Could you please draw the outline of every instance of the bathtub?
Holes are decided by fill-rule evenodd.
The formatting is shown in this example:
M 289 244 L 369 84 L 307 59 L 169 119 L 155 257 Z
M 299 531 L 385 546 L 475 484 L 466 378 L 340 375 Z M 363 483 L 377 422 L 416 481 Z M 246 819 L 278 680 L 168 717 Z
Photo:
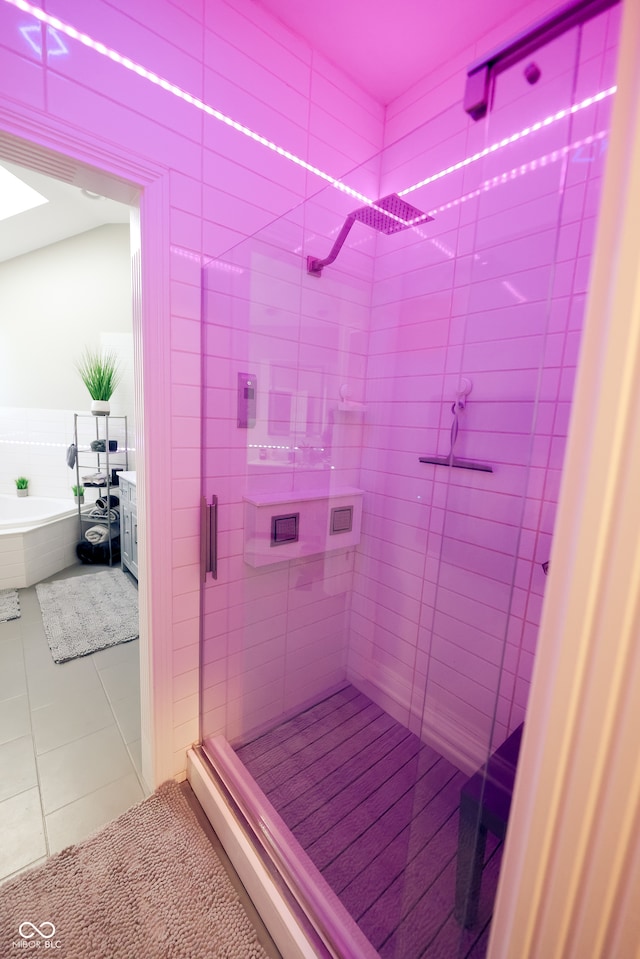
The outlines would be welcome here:
M 27 587 L 77 562 L 75 549 L 78 539 L 78 520 L 77 509 L 71 500 L 27 496 L 20 498 L 16 496 L 0 495 L 0 589 Z

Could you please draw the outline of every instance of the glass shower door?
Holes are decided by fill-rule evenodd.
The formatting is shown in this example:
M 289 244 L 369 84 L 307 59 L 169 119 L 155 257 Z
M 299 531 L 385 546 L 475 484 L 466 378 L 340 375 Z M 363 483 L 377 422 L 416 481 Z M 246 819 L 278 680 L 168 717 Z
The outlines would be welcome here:
M 338 267 L 319 280 L 306 274 L 306 253 L 324 254 L 332 242 L 331 231 L 350 211 L 354 200 L 332 189 L 278 220 L 224 256 L 208 264 L 203 271 L 203 493 L 205 500 L 217 496 L 218 527 L 217 580 L 208 575 L 202 587 L 201 698 L 201 737 L 208 756 L 219 766 L 236 770 L 236 750 L 259 782 L 244 799 L 247 816 L 259 822 L 262 835 L 268 820 L 272 847 L 277 844 L 282 794 L 296 773 L 312 786 L 325 781 L 336 769 L 331 746 L 348 739 L 363 751 L 383 724 L 382 713 L 349 683 L 347 665 L 352 582 L 365 498 L 359 485 L 363 422 L 363 403 L 373 246 L 345 247 Z M 276 858 L 284 870 L 300 862 L 300 850 L 280 850 Z M 321 925 L 335 925 L 335 910 L 325 910 Z M 365 957 L 369 948 L 363 936 L 358 953 Z M 338 922 L 331 938 L 345 936 Z M 361 935 L 354 924 L 349 937 Z M 308 869 L 298 876 L 305 883 Z
M 302 290 L 301 281 L 303 209 L 298 209 L 204 269 L 204 385 L 203 400 L 204 443 L 203 494 L 218 496 L 218 577 L 204 582 L 202 720 L 203 738 L 222 733 L 232 744 L 267 728 L 340 685 L 345 680 L 349 596 L 362 499 L 357 489 L 362 418 L 340 413 L 341 393 L 361 394 L 368 281 L 358 276 L 342 276 L 337 294 Z M 332 524 L 331 510 L 346 509 Z
M 524 720 L 561 472 L 606 138 L 611 68 L 615 61 L 614 10 L 536 51 L 540 79 L 531 85 L 520 63 L 498 77 L 491 115 L 475 124 L 456 103 L 345 179 L 370 197 L 395 193 L 435 219 L 387 237 L 358 222 L 334 261 L 317 277 L 306 272 L 307 256 L 326 257 L 345 220 L 362 201 L 329 187 L 203 269 L 203 495 L 218 499 L 217 580 L 207 576 L 202 589 L 201 732 L 204 749 L 219 756 L 229 745 L 303 849 L 302 884 L 313 862 L 327 885 L 331 914 L 336 896 L 375 952 L 384 957 L 483 956 L 500 865 L 500 835 L 489 833 L 484 870 L 472 880 L 457 868 L 465 853 L 460 841 L 479 834 L 487 779 L 475 775 Z M 471 796 L 466 825 L 460 832 L 460 801 L 465 789 Z
M 448 355 L 451 362 L 438 425 L 445 452 L 457 430 L 454 457 L 492 467 L 492 473 L 431 467 L 433 560 L 426 567 L 434 598 L 422 606 L 419 672 L 423 678 L 422 734 L 463 772 L 455 868 L 455 911 L 432 941 L 435 953 L 477 956 L 486 948 L 535 653 L 568 428 L 611 109 L 618 10 L 612 10 L 559 37 L 497 77 L 490 114 L 470 134 L 483 136 L 472 144 L 486 155 L 465 170 Z

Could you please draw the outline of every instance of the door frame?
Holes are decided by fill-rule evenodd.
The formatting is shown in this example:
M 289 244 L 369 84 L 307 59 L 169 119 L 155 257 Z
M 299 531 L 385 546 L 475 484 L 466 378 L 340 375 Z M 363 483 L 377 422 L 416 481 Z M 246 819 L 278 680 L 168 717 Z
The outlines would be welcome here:
M 0 152 L 7 159 L 56 177 L 56 165 L 62 159 L 67 178 L 71 174 L 73 183 L 125 203 L 139 202 L 131 216 L 132 307 L 136 409 L 136 453 L 140 568 L 144 571 L 139 584 L 142 771 L 145 784 L 152 789 L 173 775 L 172 724 L 172 606 L 171 525 L 168 507 L 171 501 L 170 390 L 170 327 L 169 170 L 161 165 L 119 149 L 117 145 L 96 141 L 79 129 L 71 129 L 35 111 L 23 108 L 15 113 L 4 104 L 0 106 Z

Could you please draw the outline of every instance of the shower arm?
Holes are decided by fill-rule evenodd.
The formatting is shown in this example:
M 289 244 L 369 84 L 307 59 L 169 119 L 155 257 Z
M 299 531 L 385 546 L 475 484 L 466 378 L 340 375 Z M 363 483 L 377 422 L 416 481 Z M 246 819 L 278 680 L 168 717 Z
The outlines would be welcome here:
M 307 257 L 307 271 L 310 275 L 321 276 L 324 267 L 333 263 L 341 249 L 354 223 L 356 218 L 354 214 L 350 214 L 346 219 L 338 235 L 330 252 L 323 260 L 309 255 Z

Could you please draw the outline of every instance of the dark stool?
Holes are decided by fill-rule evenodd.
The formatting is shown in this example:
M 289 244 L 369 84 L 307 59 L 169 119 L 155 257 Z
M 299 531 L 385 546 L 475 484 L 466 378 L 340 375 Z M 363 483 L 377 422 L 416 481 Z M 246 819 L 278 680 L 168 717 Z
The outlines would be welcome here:
M 504 839 L 506 832 L 521 741 L 523 725 L 522 723 L 492 755 L 486 764 L 468 780 L 461 790 L 457 862 L 455 918 L 464 927 L 469 927 L 476 923 L 487 835 L 488 829 L 500 839 Z

